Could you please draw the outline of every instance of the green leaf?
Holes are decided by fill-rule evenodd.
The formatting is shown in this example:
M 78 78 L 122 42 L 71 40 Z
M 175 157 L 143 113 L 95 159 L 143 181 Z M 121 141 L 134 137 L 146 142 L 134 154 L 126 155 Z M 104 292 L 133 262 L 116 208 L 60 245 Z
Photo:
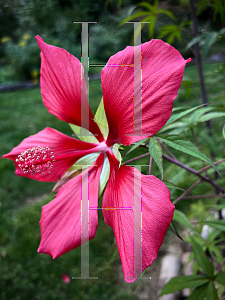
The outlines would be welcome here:
M 225 140 L 225 124 L 222 131 L 222 134 Z
M 209 50 L 212 46 L 217 40 L 218 34 L 218 32 L 208 32 L 207 31 L 206 36 L 203 47 L 202 48 L 202 60 L 205 60 L 206 57 L 209 51 Z
M 175 149 L 190 155 L 194 157 L 198 158 L 208 163 L 209 164 L 216 170 L 220 177 L 221 178 L 219 170 L 217 168 L 210 159 L 197 148 L 192 142 L 185 140 L 177 139 L 177 137 L 174 138 L 170 136 L 166 137 L 158 136 L 158 138 L 171 147 Z
M 225 116 L 225 113 L 219 112 L 211 112 L 213 113 L 208 113 L 202 116 L 198 122 L 204 122 L 210 120 L 214 118 L 222 117 Z
M 173 219 L 170 224 L 170 226 L 178 238 L 180 239 L 184 242 L 183 238 L 181 237 L 173 221 Z
M 210 281 L 208 285 L 208 286 L 206 294 L 206 300 L 219 300 L 217 292 L 215 288 L 214 282 Z
M 165 14 L 171 18 L 175 20 L 176 19 L 174 15 L 172 15 L 174 14 L 169 11 L 164 9 L 159 9 L 158 11 L 157 9 L 157 14 L 162 13 L 160 14 Z
M 203 300 L 206 295 L 206 292 L 208 287 L 208 283 L 205 284 L 200 286 L 198 286 L 186 300 Z
M 181 276 L 173 277 L 163 288 L 159 296 L 160 297 L 166 294 L 172 293 L 176 291 L 181 290 L 185 288 L 192 288 L 203 285 L 204 284 L 208 282 L 209 280 L 206 276 L 198 275 L 191 275 L 187 276 Z
M 198 36 L 194 38 L 187 44 L 186 49 L 187 50 L 197 43 L 201 41 L 202 39 L 202 37 L 200 36 Z
M 174 220 L 178 222 L 186 227 L 190 230 L 195 234 L 202 238 L 200 234 L 192 227 L 189 221 L 185 215 L 184 213 L 179 210 L 175 209 L 173 219 Z
M 94 118 L 94 120 L 98 125 L 105 139 L 107 139 L 108 133 L 109 131 L 108 124 L 104 108 L 103 98 L 102 98 L 99 105 L 95 115 Z
M 157 165 L 160 171 L 161 175 L 161 179 L 163 179 L 163 163 L 162 154 L 162 150 L 161 146 L 157 140 L 156 137 L 153 136 L 150 140 L 149 145 L 149 150 L 150 154 L 153 158 Z
M 208 260 L 204 252 L 203 251 L 201 246 L 197 243 L 193 237 L 190 237 L 192 246 L 193 247 L 193 251 L 197 262 L 204 272 L 205 273 L 211 278 L 213 277 L 214 271 L 212 263 Z
M 199 105 L 199 106 L 192 108 L 186 110 L 177 114 L 172 114 L 172 115 L 167 122 L 163 127 L 162 129 L 166 127 L 170 124 L 175 122 L 188 114 L 203 106 L 204 105 Z
M 164 128 L 163 127 L 160 131 L 160 133 L 164 133 L 166 131 L 172 131 L 172 129 L 176 129 L 175 130 L 179 129 L 183 129 L 183 130 L 187 128 L 188 128 L 190 127 L 186 124 L 188 123 L 182 122 L 177 121 L 177 122 L 172 123 Z M 172 132 L 168 133 L 166 134 L 172 134 L 170 133 Z M 174 133 L 174 130 L 173 131 Z
M 200 222 L 207 225 L 208 225 L 208 226 L 216 228 L 222 231 L 225 231 L 225 220 L 211 220 L 213 221 L 208 221 Z
M 214 280 L 222 285 L 224 285 L 225 287 L 225 271 L 220 273 L 219 273 L 215 276 Z
M 133 151 L 134 150 L 142 144 L 146 142 L 149 138 L 147 138 L 142 140 L 141 140 L 135 143 L 129 150 L 126 154 L 126 155 Z
M 99 143 L 99 141 L 97 139 L 92 133 L 85 129 L 73 124 L 69 124 L 71 128 L 76 135 L 79 139 L 85 142 L 92 143 Z
M 202 107 L 204 108 L 200 108 L 197 112 L 196 110 L 190 117 L 189 122 L 190 125 L 194 125 L 194 124 L 199 122 L 200 119 L 205 113 L 210 111 L 214 109 L 213 107 Z

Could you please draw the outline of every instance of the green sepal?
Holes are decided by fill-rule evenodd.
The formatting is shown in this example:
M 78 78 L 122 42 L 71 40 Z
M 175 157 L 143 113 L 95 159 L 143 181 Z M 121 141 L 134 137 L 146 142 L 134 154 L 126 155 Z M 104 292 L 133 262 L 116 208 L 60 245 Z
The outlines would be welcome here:
M 116 158 L 119 162 L 120 163 L 119 166 L 120 166 L 122 161 L 122 157 L 119 151 L 120 145 L 121 144 L 114 144 L 112 148 L 111 149 Z
M 78 160 L 76 162 L 68 171 L 77 170 L 90 167 L 90 166 L 94 164 L 94 163 L 97 159 L 100 153 L 101 152 L 94 152 L 96 153 L 91 153 L 82 157 Z
M 106 116 L 104 107 L 103 98 L 102 98 L 99 105 L 95 115 L 94 118 L 94 120 L 98 125 L 105 139 L 106 140 L 108 136 L 109 130 L 108 124 Z
M 102 193 L 108 181 L 110 172 L 110 165 L 109 161 L 107 157 L 106 156 L 102 167 L 100 178 L 99 185 L 98 197 L 99 195 L 99 198 Z
M 77 137 L 78 138 L 83 141 L 85 142 L 92 143 L 99 143 L 99 142 L 95 136 L 90 132 L 86 129 L 76 125 L 72 124 L 69 123 L 70 126 L 73 131 Z

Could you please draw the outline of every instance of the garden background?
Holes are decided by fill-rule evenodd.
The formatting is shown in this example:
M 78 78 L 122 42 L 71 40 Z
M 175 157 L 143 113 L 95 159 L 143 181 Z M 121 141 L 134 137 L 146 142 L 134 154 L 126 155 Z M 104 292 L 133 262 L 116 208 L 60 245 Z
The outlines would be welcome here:
M 142 43 L 153 38 L 160 38 L 171 44 L 183 54 L 184 58 L 192 57 L 192 62 L 187 65 L 182 84 L 174 104 L 176 117 L 172 124 L 164 129 L 164 134 L 173 134 L 193 142 L 214 162 L 225 159 L 225 86 L 225 0 L 195 1 L 195 14 L 198 23 L 197 30 L 194 26 L 193 12 L 188 0 L 153 1 L 143 2 L 131 0 L 107 1 L 44 0 L 36 1 L 21 0 L 0 1 L 0 155 L 7 153 L 25 138 L 42 130 L 46 127 L 52 127 L 68 135 L 72 134 L 69 126 L 48 113 L 42 102 L 39 85 L 40 67 L 40 50 L 35 39 L 35 35 L 40 35 L 46 43 L 63 48 L 80 59 L 81 55 L 81 25 L 71 21 L 90 21 L 99 23 L 89 25 L 89 64 L 105 64 L 111 55 L 134 43 L 133 26 L 125 23 L 130 20 L 151 22 L 142 26 Z M 90 276 L 98 277 L 98 280 L 72 280 L 71 277 L 80 277 L 80 247 L 54 260 L 48 255 L 36 253 L 41 238 L 39 223 L 42 206 L 55 197 L 50 192 L 55 184 L 34 181 L 14 175 L 14 162 L 5 159 L 0 161 L 0 266 L 0 299 L 4 300 L 103 299 L 157 299 L 161 259 L 168 251 L 173 243 L 180 249 L 194 249 L 189 260 L 195 259 L 192 273 L 197 276 L 206 273 L 208 264 L 213 264 L 214 274 L 225 272 L 224 259 L 225 254 L 224 217 L 225 198 L 210 184 L 204 180 L 193 188 L 190 194 L 182 194 L 199 179 L 197 175 L 174 163 L 175 159 L 191 169 L 198 170 L 205 166 L 200 159 L 185 151 L 167 144 L 162 141 L 164 180 L 171 192 L 171 201 L 176 201 L 176 207 L 180 214 L 174 221 L 175 229 L 169 229 L 156 261 L 146 271 L 151 280 L 140 280 L 128 285 L 123 279 L 122 269 L 112 229 L 104 223 L 101 211 L 99 213 L 99 224 L 95 239 L 90 241 Z M 95 112 L 102 97 L 100 77 L 101 67 L 90 67 L 89 97 L 91 108 Z M 131 164 L 149 165 L 148 141 L 135 148 L 125 146 L 122 152 L 124 162 L 142 154 L 142 157 Z M 202 299 L 218 299 L 223 299 L 225 275 L 220 278 L 211 289 L 205 285 L 206 293 L 202 292 Z M 203 174 L 225 190 L 225 162 L 217 164 L 222 180 L 212 168 Z M 151 153 L 152 158 L 151 173 L 161 179 L 162 163 Z M 203 227 L 207 222 L 211 229 L 207 229 L 204 241 L 201 237 Z M 187 110 L 207 102 L 210 105 L 191 111 L 188 115 Z M 201 249 L 208 262 L 201 262 L 198 257 Z M 205 86 L 204 90 L 199 65 L 201 61 Z M 142 172 L 148 175 L 149 167 L 142 167 Z M 30 89 L 19 89 L 24 85 L 29 85 Z M 195 237 L 194 242 L 190 237 L 191 231 Z M 181 235 L 185 242 L 180 241 L 177 235 Z M 173 161 L 166 159 L 168 155 Z M 190 285 L 191 289 L 198 285 Z

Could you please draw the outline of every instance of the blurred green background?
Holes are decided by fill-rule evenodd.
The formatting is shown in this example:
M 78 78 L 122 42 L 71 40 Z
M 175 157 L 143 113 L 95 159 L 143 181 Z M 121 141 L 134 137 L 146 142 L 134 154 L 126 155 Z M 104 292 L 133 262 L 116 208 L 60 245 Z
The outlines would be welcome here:
M 40 240 L 39 222 L 41 213 L 41 207 L 53 198 L 50 192 L 54 184 L 38 182 L 26 178 L 18 177 L 14 174 L 14 165 L 12 161 L 1 159 L 0 164 L 0 267 L 0 300 L 7 300 L 100 299 L 145 299 L 142 292 L 148 284 L 148 296 L 153 300 L 157 297 L 158 271 L 163 250 L 159 253 L 159 257 L 150 269 L 153 280 L 149 282 L 128 284 L 124 282 L 121 265 L 112 229 L 104 223 L 100 211 L 99 216 L 99 225 L 95 239 L 90 242 L 90 276 L 97 276 L 99 280 L 71 280 L 68 284 L 63 281 L 63 274 L 76 277 L 80 276 L 80 249 L 75 249 L 55 260 L 48 255 L 36 253 Z M 154 24 L 153 28 L 147 25 L 142 28 L 142 43 L 152 38 L 161 38 L 170 43 L 181 52 L 185 58 L 194 57 L 191 49 L 192 35 L 190 19 L 189 2 L 185 0 L 175 0 L 154 2 L 148 1 L 149 5 L 136 6 L 141 2 L 133 0 L 116 1 L 112 0 L 87 1 L 19 0 L 0 1 L 0 85 L 8 86 L 29 81 L 35 85 L 39 83 L 40 51 L 35 39 L 35 35 L 40 35 L 46 43 L 61 47 L 80 59 L 81 53 L 81 26 L 71 21 L 94 21 L 99 23 L 89 25 L 89 50 L 90 64 L 105 64 L 109 57 L 129 45 L 133 45 L 133 26 L 123 22 L 135 16 L 135 21 L 140 21 L 147 17 Z M 73 134 L 68 125 L 48 113 L 41 100 L 40 87 L 29 89 L 0 93 L 0 155 L 7 153 L 25 138 L 47 127 L 52 127 L 68 135 Z M 204 58 L 204 71 L 208 94 L 208 99 L 218 111 L 224 111 L 225 100 L 224 81 L 224 43 L 225 5 L 224 1 L 196 1 L 201 41 L 201 52 Z M 186 69 L 182 85 L 174 106 L 192 107 L 201 103 L 200 86 L 194 61 Z M 202 150 L 208 155 L 210 147 L 214 148 L 217 160 L 224 157 L 224 143 L 221 132 L 225 121 L 221 117 L 213 126 L 214 141 L 207 139 L 207 132 L 204 124 L 198 124 L 197 131 Z M 185 189 L 195 180 L 193 175 L 184 175 L 184 171 L 173 165 L 165 162 L 165 179 Z M 95 113 L 102 95 L 100 79 L 90 81 L 90 105 Z M 201 161 L 192 160 L 176 152 L 180 160 L 192 167 L 202 168 Z M 212 193 L 211 187 L 204 184 L 196 190 L 196 194 Z M 123 157 L 127 160 L 136 155 L 144 154 L 146 150 L 136 149 L 134 153 Z M 194 202 L 183 201 L 178 208 L 187 210 Z M 175 199 L 183 192 L 171 189 L 171 199 Z M 101 73 L 99 68 L 90 68 L 90 75 Z M 151 173 L 161 178 L 155 163 Z M 149 157 L 138 161 L 139 164 L 149 164 Z M 185 137 L 193 139 L 188 130 Z M 195 205 L 189 214 L 197 211 Z M 126 146 L 123 155 L 130 149 Z M 166 242 L 172 233 L 169 230 Z M 224 168 L 221 164 L 219 168 L 222 172 Z M 147 174 L 147 169 L 142 171 Z M 224 178 L 220 185 L 224 184 Z

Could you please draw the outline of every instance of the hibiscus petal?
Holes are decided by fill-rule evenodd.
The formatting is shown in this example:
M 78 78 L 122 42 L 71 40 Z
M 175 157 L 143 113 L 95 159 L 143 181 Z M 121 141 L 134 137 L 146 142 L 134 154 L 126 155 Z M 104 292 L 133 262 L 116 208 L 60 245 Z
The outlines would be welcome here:
M 116 240 L 124 274 L 125 281 L 130 282 L 134 282 L 144 269 L 150 265 L 157 258 L 158 250 L 163 242 L 166 231 L 173 217 L 174 207 L 170 200 L 170 194 L 168 188 L 158 179 L 151 175 L 142 175 L 137 169 L 122 165 L 119 169 L 111 164 L 111 172 L 108 184 L 105 191 L 103 199 L 103 214 L 105 222 L 113 228 L 114 233 Z
M 84 77 L 83 67 L 80 61 L 63 49 L 46 44 L 38 35 L 36 38 L 39 46 L 42 52 L 41 55 L 41 92 L 43 97 L 43 101 L 49 112 L 61 120 L 88 129 L 94 134 L 99 141 L 103 141 L 103 137 L 99 129 L 98 125 L 94 122 L 94 118 L 87 99 L 87 86 Z
M 16 166 L 16 174 L 19 176 L 23 176 L 28 177 L 32 179 L 43 181 L 55 181 L 61 178 L 62 176 L 79 158 L 92 152 L 96 144 L 87 143 L 67 136 L 54 129 L 50 128 L 45 128 L 44 130 L 23 140 L 17 147 L 13 148 L 11 152 L 3 156 L 3 158 L 8 158 L 14 161 Z M 43 176 L 42 172 L 40 173 L 36 173 L 34 172 L 25 174 L 23 170 L 19 167 L 20 161 L 17 162 L 18 156 L 23 152 L 34 147 L 38 147 L 38 146 L 46 148 L 49 147 L 54 156 L 54 161 L 50 165 L 54 166 L 50 170 L 50 175 L 48 172 L 49 167 Z
M 104 106 L 109 126 L 109 134 L 107 144 L 110 146 L 116 143 L 120 143 L 128 145 L 155 133 L 162 128 L 171 115 L 173 102 L 177 95 L 182 79 L 186 62 L 178 51 L 168 44 L 160 40 L 152 40 L 135 48 L 135 52 L 142 56 L 140 74 L 142 100 L 135 102 L 135 116 L 139 115 L 139 120 L 140 130 L 134 135 L 134 47 L 127 47 L 110 58 L 105 68 L 103 68 L 101 76 L 103 93 Z M 138 94 L 138 87 L 135 87 L 135 100 Z M 142 132 L 141 129 L 141 122 L 142 124 Z M 139 80 L 137 79 L 135 85 Z
M 81 206 L 82 201 L 89 200 L 89 207 L 97 207 L 98 203 L 98 190 L 100 174 L 104 157 L 104 154 L 100 154 L 96 162 L 96 166 L 93 166 L 86 170 L 81 174 L 67 182 L 58 192 L 56 198 L 42 208 L 42 214 L 40 222 L 41 230 L 41 242 L 37 252 L 50 254 L 53 258 L 53 259 L 81 245 L 81 234 L 84 227 L 85 212 L 81 215 Z M 85 239 L 82 236 L 82 243 L 94 238 L 97 229 L 98 219 L 97 209 L 90 209 L 87 213 L 88 230 L 88 234 Z M 82 199 L 83 187 L 86 191 L 89 199 Z M 82 217 L 83 222 L 81 227 L 81 217 Z

